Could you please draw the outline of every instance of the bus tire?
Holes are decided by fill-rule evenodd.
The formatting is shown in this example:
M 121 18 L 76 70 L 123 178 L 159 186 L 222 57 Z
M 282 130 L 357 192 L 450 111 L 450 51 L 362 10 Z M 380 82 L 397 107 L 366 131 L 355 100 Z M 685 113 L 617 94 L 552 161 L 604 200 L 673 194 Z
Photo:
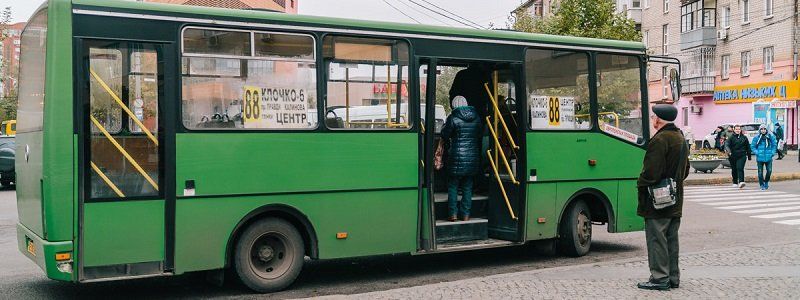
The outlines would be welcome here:
M 565 255 L 573 257 L 579 257 L 584 255 L 589 252 L 591 245 L 591 235 L 592 231 L 591 214 L 589 207 L 584 201 L 577 201 L 570 205 L 566 210 L 563 219 L 559 226 L 559 236 L 558 247 L 559 251 Z
M 293 283 L 302 270 L 304 259 L 304 243 L 301 235 L 291 223 L 277 218 L 264 218 L 248 226 L 237 241 L 234 256 L 234 269 L 242 283 L 249 288 L 257 292 L 264 293 L 279 291 L 284 289 Z

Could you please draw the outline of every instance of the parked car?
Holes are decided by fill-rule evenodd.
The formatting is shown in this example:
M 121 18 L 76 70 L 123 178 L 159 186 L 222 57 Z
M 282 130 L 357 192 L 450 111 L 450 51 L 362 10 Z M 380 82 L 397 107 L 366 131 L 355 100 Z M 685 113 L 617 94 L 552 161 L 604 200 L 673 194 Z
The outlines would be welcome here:
M 761 124 L 757 123 L 748 122 L 746 123 L 735 123 L 741 125 L 744 133 L 750 141 L 758 132 L 759 128 Z M 716 135 L 713 131 L 706 135 L 703 139 L 703 145 L 702 143 L 703 148 L 713 148 L 715 144 L 715 139 Z M 734 123 L 727 123 L 719 125 L 726 129 L 729 125 L 734 125 Z
M 15 136 L 2 135 L 0 138 L 0 183 L 4 187 L 9 187 L 16 181 L 15 176 Z

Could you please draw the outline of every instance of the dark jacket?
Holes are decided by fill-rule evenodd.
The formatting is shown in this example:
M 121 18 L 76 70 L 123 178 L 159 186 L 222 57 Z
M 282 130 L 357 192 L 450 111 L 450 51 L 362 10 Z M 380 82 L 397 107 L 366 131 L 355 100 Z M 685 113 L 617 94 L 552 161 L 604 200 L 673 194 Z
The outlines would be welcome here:
M 783 140 L 784 136 L 784 132 L 782 127 L 780 126 L 776 126 L 774 129 L 774 134 L 777 141 L 779 141 Z
M 689 168 L 688 159 L 689 151 L 681 131 L 673 124 L 667 124 L 657 132 L 649 142 L 643 163 L 643 167 L 637 182 L 638 194 L 638 203 L 637 214 L 645 218 L 673 218 L 682 216 L 683 188 L 683 182 L 688 175 Z M 675 205 L 659 210 L 655 210 L 652 202 L 649 198 L 647 187 L 655 184 L 663 179 L 675 177 L 677 169 L 681 171 L 676 175 L 677 187 L 677 201 Z M 684 147 L 685 157 L 680 158 L 681 147 Z
M 726 131 L 722 130 L 718 132 L 717 132 L 715 136 L 715 143 L 714 147 L 715 149 L 719 149 L 723 147 L 722 146 L 720 142 L 722 137 L 725 133 L 725 132 Z
M 747 137 L 743 134 L 733 134 L 730 138 L 726 140 L 726 146 L 725 148 L 731 158 L 739 158 L 751 155 L 751 150 L 750 143 Z
M 475 108 L 471 106 L 463 106 L 455 109 L 447 119 L 445 124 L 441 132 L 442 137 L 449 145 L 446 164 L 448 171 L 451 176 L 472 176 L 478 174 L 480 166 L 480 157 L 482 126 L 477 112 Z

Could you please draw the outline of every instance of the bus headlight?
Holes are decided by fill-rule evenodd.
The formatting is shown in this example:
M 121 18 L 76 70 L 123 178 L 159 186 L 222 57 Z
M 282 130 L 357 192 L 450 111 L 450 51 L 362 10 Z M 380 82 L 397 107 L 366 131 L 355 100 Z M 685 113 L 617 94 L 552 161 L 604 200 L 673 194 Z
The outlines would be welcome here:
M 72 273 L 72 262 L 62 262 L 57 264 L 57 268 L 60 272 L 65 273 Z

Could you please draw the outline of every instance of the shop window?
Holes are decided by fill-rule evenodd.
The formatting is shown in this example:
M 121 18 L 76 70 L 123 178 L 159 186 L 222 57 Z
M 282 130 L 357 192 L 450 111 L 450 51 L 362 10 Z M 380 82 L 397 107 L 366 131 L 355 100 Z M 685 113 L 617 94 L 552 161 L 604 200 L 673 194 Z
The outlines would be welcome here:
M 411 128 L 408 105 L 410 96 L 408 87 L 409 69 L 409 47 L 406 42 L 394 40 L 344 37 L 340 36 L 327 36 L 323 43 L 324 58 L 327 71 L 327 88 L 325 118 L 326 126 L 331 129 L 381 129 L 385 130 L 398 129 Z
M 525 69 L 530 128 L 536 130 L 589 130 L 592 126 L 592 120 L 590 113 L 588 66 L 588 54 L 581 52 L 575 52 L 556 50 L 528 49 L 526 55 Z

